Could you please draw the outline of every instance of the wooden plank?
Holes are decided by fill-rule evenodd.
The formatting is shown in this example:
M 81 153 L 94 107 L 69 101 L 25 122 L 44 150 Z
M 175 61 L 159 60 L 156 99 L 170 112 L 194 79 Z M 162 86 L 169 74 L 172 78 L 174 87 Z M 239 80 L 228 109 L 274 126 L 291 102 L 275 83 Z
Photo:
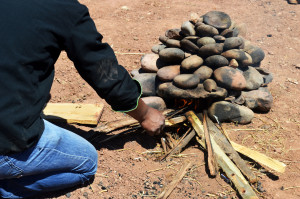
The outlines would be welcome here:
M 44 109 L 43 112 L 42 117 L 47 120 L 54 122 L 60 122 L 73 123 L 82 124 L 93 125 L 97 125 L 103 112 L 104 104 L 88 104 L 68 103 L 48 103 Z
M 283 163 L 277 160 L 271 158 L 261 153 L 238 144 L 232 141 L 231 142 L 231 143 L 234 149 L 240 153 L 252 159 L 257 162 L 274 170 L 278 172 L 282 173 L 285 171 L 286 165 Z

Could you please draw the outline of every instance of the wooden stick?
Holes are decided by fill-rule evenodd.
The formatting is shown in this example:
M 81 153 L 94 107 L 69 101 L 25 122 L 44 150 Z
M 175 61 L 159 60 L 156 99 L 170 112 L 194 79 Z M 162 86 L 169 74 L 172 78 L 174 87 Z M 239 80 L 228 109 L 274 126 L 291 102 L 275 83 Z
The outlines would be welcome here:
M 206 119 L 207 117 L 207 113 L 205 109 L 203 112 L 203 123 L 205 139 L 206 146 L 208 154 L 208 159 L 207 159 L 209 171 L 211 176 L 216 176 L 217 173 L 216 168 L 216 163 L 213 150 L 211 143 L 211 140 L 209 132 L 207 125 Z
M 176 146 L 169 151 L 168 153 L 163 156 L 160 160 L 161 161 L 165 160 L 168 156 L 172 155 L 177 152 L 182 150 L 182 148 L 184 148 L 195 135 L 195 131 L 191 129 L 189 129 L 181 138 L 178 142 Z
M 107 124 L 103 124 L 93 129 L 93 131 L 98 131 L 104 133 L 108 133 L 113 131 L 119 129 L 132 126 L 138 126 L 139 124 L 136 119 L 131 118 L 127 118 L 127 119 L 118 120 L 106 123 Z M 165 126 L 169 126 L 170 127 L 182 122 L 183 122 L 187 119 L 186 118 L 185 116 L 180 116 L 175 118 L 167 119 L 165 121 Z
M 258 198 L 253 190 L 244 177 L 241 173 L 228 157 L 217 144 L 214 139 L 214 137 L 211 137 L 212 146 L 213 146 L 216 157 L 216 159 L 219 165 L 222 169 L 232 181 L 240 194 L 244 199 L 258 199 Z M 202 138 L 204 137 L 204 132 L 202 123 L 199 119 L 194 113 L 189 111 L 186 115 L 188 120 L 189 120 L 196 131 L 200 136 Z M 205 149 L 206 149 L 206 145 L 203 139 L 199 139 L 200 138 L 196 137 L 201 146 Z M 196 129 L 200 130 L 198 131 L 198 133 Z
M 278 172 L 283 173 L 285 172 L 286 165 L 283 163 L 277 160 L 271 158 L 261 153 L 238 144 L 232 141 L 231 142 L 231 143 L 234 149 L 240 153 L 252 159 L 257 162 L 274 170 Z
M 167 149 L 165 141 L 165 138 L 161 138 L 161 142 L 162 146 L 163 149 L 165 154 L 167 153 Z
M 258 199 L 258 198 L 252 188 L 247 181 L 240 171 L 236 166 L 228 157 L 220 147 L 215 141 L 213 137 L 211 139 L 212 145 L 214 148 L 215 153 L 216 157 L 218 163 L 222 169 L 226 174 L 228 178 L 232 181 L 242 198 L 247 199 Z M 204 144 L 200 139 L 199 142 L 201 145 Z
M 192 165 L 192 163 L 190 162 L 186 162 L 181 168 L 177 174 L 173 179 L 171 183 L 166 186 L 162 192 L 158 195 L 157 199 L 164 199 L 168 198 L 177 185 L 182 179 L 185 175 L 187 171 Z
M 253 183 L 257 182 L 258 179 L 257 178 L 248 166 L 245 161 L 241 158 L 237 152 L 232 146 L 225 135 L 221 132 L 219 128 L 214 124 L 208 116 L 207 118 L 207 123 L 209 127 L 211 133 L 211 137 L 214 137 L 214 139 L 216 142 L 228 156 L 236 165 L 248 179 L 251 183 Z

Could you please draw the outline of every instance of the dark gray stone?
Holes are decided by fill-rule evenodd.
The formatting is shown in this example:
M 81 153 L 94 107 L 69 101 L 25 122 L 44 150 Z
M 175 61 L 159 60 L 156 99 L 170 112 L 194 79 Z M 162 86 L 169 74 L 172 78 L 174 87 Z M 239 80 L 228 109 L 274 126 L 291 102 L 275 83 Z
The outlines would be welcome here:
M 221 102 L 216 102 L 212 104 L 212 105 L 208 110 L 208 114 L 211 119 L 215 121 L 215 117 L 213 116 L 216 116 L 220 122 L 232 122 L 242 124 L 246 124 L 250 123 L 254 116 L 254 114 L 252 110 L 244 106 L 242 106 L 228 102 L 224 101 L 219 101 Z
M 204 58 L 207 57 L 214 55 L 218 55 L 222 53 L 223 51 L 223 44 L 219 44 L 218 43 L 214 44 L 209 44 L 202 46 L 199 50 L 198 54 L 202 57 Z
M 159 41 L 163 43 L 164 45 L 166 43 L 169 38 L 165 36 L 160 36 L 159 39 Z
M 164 62 L 172 64 L 180 64 L 181 62 L 184 58 L 184 51 L 178 48 L 165 48 L 159 52 L 159 58 Z
M 253 90 L 257 89 L 264 83 L 263 76 L 254 68 L 250 66 L 249 65 L 248 69 L 243 72 L 243 74 L 246 80 L 246 89 L 249 90 Z
M 225 29 L 230 27 L 231 25 L 231 20 L 228 14 L 225 13 L 220 11 L 211 11 L 207 13 L 203 16 L 203 22 L 214 27 L 218 29 Z
M 192 36 L 196 34 L 195 30 L 195 26 L 189 21 L 185 21 L 181 26 L 181 30 L 184 35 L 187 36 Z
M 256 46 L 252 45 L 248 45 L 244 47 L 245 52 L 246 52 L 250 55 L 252 59 L 252 63 L 255 64 L 259 63 L 264 59 L 265 55 L 264 51 L 260 48 Z
M 202 24 L 196 27 L 196 35 L 202 37 L 207 37 L 205 36 L 212 37 L 219 34 L 219 31 L 215 28 L 209 25 L 203 24 Z
M 169 39 L 167 40 L 165 45 L 170 48 L 180 48 L 181 47 L 180 42 L 181 41 L 173 39 Z
M 271 72 L 264 68 L 258 67 L 254 68 L 263 76 L 263 80 L 264 80 L 263 86 L 265 86 L 273 81 L 273 74 Z
M 197 87 L 198 83 L 199 85 L 200 79 L 197 75 L 191 74 L 181 74 L 177 76 L 173 79 L 173 81 L 174 85 L 180 88 L 184 89 L 188 89 Z
M 243 39 L 239 37 L 229 37 L 231 38 L 226 38 L 225 42 L 224 43 L 224 51 L 232 49 L 236 49 L 240 48 L 241 45 L 243 45 Z
M 271 94 L 268 89 L 268 88 L 265 87 L 261 87 L 257 90 L 247 91 L 243 91 L 242 94 L 245 100 L 245 106 L 255 111 L 264 112 L 268 112 L 271 108 L 273 104 L 273 98 Z
M 158 85 L 159 82 L 157 76 L 156 78 L 156 73 L 143 73 L 141 74 L 135 75 L 134 78 L 135 79 L 141 84 L 142 90 L 142 96 L 155 96 L 156 94 L 156 89 Z
M 234 59 L 238 61 L 240 67 L 245 67 L 250 65 L 254 62 L 252 62 L 252 57 L 247 53 L 242 50 L 238 49 L 230 49 L 232 50 L 228 50 L 222 53 L 221 55 L 227 58 L 228 59 Z
M 168 81 L 167 83 L 160 84 L 158 88 L 157 94 L 163 98 L 171 99 L 175 98 L 186 99 L 200 99 L 198 98 L 205 99 L 209 99 L 207 98 L 214 99 L 224 99 L 227 94 L 227 93 L 226 89 L 218 87 L 215 92 L 208 92 L 204 89 L 203 84 L 198 84 L 197 88 L 191 89 L 182 89 L 177 87 Z
M 218 55 L 212 55 L 214 56 L 210 56 L 207 58 L 205 60 L 206 65 L 212 68 L 213 69 L 214 69 L 224 66 L 228 66 L 229 62 L 228 61 L 224 56 Z
M 181 48 L 187 52 L 195 54 L 196 53 L 199 51 L 199 47 L 191 41 L 187 39 L 184 39 L 180 41 Z
M 233 30 L 229 29 L 224 29 L 221 33 L 220 35 L 225 37 L 226 38 L 233 37 Z
M 224 43 L 226 39 L 224 36 L 220 35 L 216 35 L 212 38 L 217 42 L 215 43 Z

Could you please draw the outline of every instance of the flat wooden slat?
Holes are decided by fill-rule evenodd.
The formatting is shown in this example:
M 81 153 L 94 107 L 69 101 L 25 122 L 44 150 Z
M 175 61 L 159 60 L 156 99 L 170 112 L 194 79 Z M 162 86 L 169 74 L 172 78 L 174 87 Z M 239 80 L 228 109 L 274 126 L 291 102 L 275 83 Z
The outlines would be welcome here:
M 104 104 L 92 104 L 60 103 L 48 103 L 44 110 L 43 111 L 43 118 L 50 121 L 55 122 L 61 122 L 74 123 L 92 125 L 97 125 L 101 116 L 102 112 L 103 112 Z

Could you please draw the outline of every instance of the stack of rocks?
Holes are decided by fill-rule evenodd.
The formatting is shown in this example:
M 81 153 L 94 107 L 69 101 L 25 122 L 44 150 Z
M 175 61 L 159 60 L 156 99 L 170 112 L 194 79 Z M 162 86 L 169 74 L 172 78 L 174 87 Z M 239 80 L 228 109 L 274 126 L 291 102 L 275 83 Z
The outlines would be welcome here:
M 264 112 L 269 111 L 273 103 L 273 99 L 267 87 L 273 78 L 272 74 L 265 69 L 261 67 L 261 61 L 264 59 L 265 55 L 262 49 L 252 44 L 245 39 L 246 27 L 244 24 L 237 24 L 233 22 L 228 14 L 218 11 L 211 11 L 200 17 L 196 14 L 192 14 L 190 20 L 183 23 L 180 29 L 170 29 L 166 31 L 164 36 L 158 37 L 161 43 L 152 47 L 152 53 L 146 54 L 141 58 L 141 69 L 131 71 L 132 76 L 142 84 L 144 101 L 157 108 L 162 109 L 167 106 L 163 102 L 173 98 L 182 99 L 201 99 L 212 102 L 207 108 L 209 116 L 213 119 L 216 117 L 222 122 L 230 121 L 244 124 L 251 122 L 254 115 L 253 111 Z M 160 104 L 159 108 L 154 104 Z

